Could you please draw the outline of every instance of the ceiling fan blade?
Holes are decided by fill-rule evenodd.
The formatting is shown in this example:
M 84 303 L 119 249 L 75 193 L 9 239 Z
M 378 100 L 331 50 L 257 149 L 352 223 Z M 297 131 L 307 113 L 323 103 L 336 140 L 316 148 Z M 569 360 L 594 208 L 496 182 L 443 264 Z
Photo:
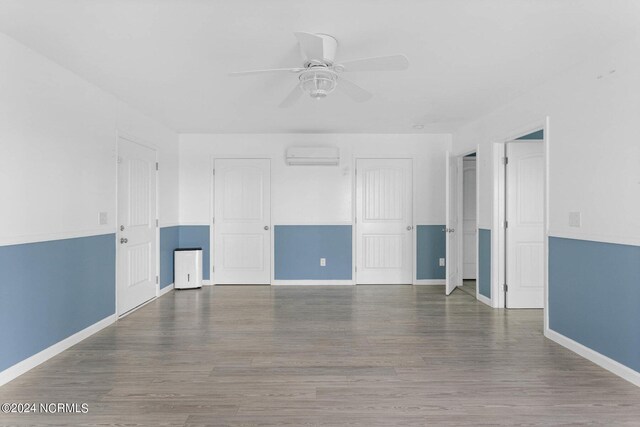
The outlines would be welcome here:
M 373 94 L 364 89 L 352 82 L 340 76 L 337 82 L 336 89 L 341 91 L 351 98 L 357 102 L 363 102 L 367 101 L 372 98 Z
M 405 55 L 399 54 L 400 55 L 385 56 L 360 59 L 342 62 L 340 64 L 344 72 L 359 71 L 399 71 L 408 69 L 409 65 L 409 61 Z
M 324 42 L 322 38 L 315 34 L 302 32 L 294 32 L 295 35 L 300 45 L 302 51 L 307 60 L 324 60 Z
M 296 85 L 292 91 L 289 94 L 279 105 L 280 108 L 284 108 L 289 107 L 296 103 L 299 99 L 302 96 L 303 92 L 299 85 Z
M 254 70 L 234 72 L 229 73 L 229 76 L 234 76 L 232 77 L 241 76 L 258 74 L 273 73 L 284 72 L 297 73 L 304 70 L 304 68 L 282 68 L 280 69 L 274 69 Z

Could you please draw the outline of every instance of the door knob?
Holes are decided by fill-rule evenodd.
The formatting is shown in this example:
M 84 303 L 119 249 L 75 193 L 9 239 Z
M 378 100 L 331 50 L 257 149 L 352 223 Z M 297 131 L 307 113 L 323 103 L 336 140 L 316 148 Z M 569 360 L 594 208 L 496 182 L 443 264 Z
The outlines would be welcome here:
M 412 226 L 408 226 L 406 227 L 407 231 L 413 230 L 412 229 L 413 227 Z
M 121 244 L 127 243 L 128 241 L 128 239 L 126 238 L 121 238 L 120 241 Z
M 264 226 L 264 230 L 269 230 L 269 226 Z

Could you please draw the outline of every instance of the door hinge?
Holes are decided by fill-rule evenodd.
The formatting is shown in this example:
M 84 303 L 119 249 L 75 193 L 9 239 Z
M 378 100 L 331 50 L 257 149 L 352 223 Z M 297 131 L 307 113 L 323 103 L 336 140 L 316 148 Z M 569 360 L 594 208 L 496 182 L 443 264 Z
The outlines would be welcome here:
M 508 292 L 508 286 L 507 284 L 503 284 L 503 288 L 504 292 Z
M 156 284 L 160 283 L 159 282 L 159 276 L 156 276 Z
M 215 177 L 215 169 L 213 169 L 213 174 Z
M 502 159 L 502 163 L 505 165 L 509 164 L 508 163 L 508 157 L 503 157 Z
M 215 272 L 215 266 L 212 266 L 212 272 Z
M 159 219 L 157 219 L 155 220 L 156 224 L 156 227 L 159 227 Z
M 508 228 L 508 221 L 504 221 L 504 227 L 505 229 Z
M 357 216 L 355 219 L 355 223 L 357 223 Z
M 159 169 L 159 164 L 160 163 L 156 162 L 156 171 L 160 170 Z
M 355 272 L 357 272 L 357 266 L 355 266 Z
M 212 224 L 215 224 L 215 217 L 212 217 Z

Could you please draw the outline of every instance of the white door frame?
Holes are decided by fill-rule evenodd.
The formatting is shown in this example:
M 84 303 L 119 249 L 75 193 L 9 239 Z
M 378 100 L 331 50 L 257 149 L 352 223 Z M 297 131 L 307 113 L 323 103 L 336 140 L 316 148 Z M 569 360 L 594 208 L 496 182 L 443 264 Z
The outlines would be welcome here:
M 119 316 L 118 303 L 118 279 L 119 267 L 118 263 L 120 246 L 118 243 L 118 235 L 119 231 L 118 224 L 118 205 L 119 195 L 118 188 L 119 184 L 118 179 L 118 175 L 119 139 L 124 139 L 150 149 L 154 151 L 157 164 L 159 164 L 159 150 L 155 145 L 121 130 L 117 130 L 115 141 L 115 171 L 116 175 L 115 194 L 115 210 L 116 216 L 115 220 L 116 226 L 115 239 L 116 261 L 116 269 L 115 274 L 116 280 L 114 284 L 115 288 L 115 314 L 122 318 L 135 311 L 157 298 L 160 293 L 160 255 L 159 222 L 160 213 L 159 209 L 160 205 L 159 200 L 159 166 L 156 170 L 156 213 L 157 219 L 155 236 L 156 246 L 156 269 L 158 280 L 156 280 L 155 293 L 155 297 L 146 302 Z
M 459 186 L 460 190 L 460 197 L 461 209 L 460 207 L 462 222 L 462 236 L 460 239 L 462 243 L 461 246 L 460 253 L 462 268 L 462 280 L 464 283 L 464 264 L 465 260 L 464 255 L 464 181 L 465 183 L 464 174 L 464 168 L 465 162 L 469 163 L 471 160 L 465 160 L 467 155 L 476 153 L 476 157 L 472 159 L 474 166 L 476 180 L 474 189 L 475 191 L 476 204 L 475 215 L 475 231 L 476 235 L 475 240 L 476 251 L 475 262 L 476 297 L 477 297 L 478 266 L 477 268 L 478 256 L 477 252 L 478 246 L 477 242 L 478 238 L 478 208 L 477 204 L 478 200 L 477 191 L 478 184 L 477 163 L 477 151 L 471 151 L 464 154 L 460 155 L 462 166 L 462 181 Z
M 271 166 L 269 179 L 272 181 L 273 169 L 273 160 L 271 157 L 258 155 L 254 156 L 248 155 L 232 155 L 230 156 L 220 156 L 222 157 L 211 156 L 210 161 L 210 197 L 210 207 L 208 224 L 210 230 L 209 235 L 210 281 L 203 280 L 203 285 L 216 285 L 216 276 L 214 261 L 214 250 L 215 222 L 214 218 L 215 214 L 215 160 L 249 160 L 264 159 L 269 160 Z M 274 237 L 275 223 L 273 216 L 273 203 L 270 203 L 269 215 L 270 217 L 269 231 L 271 240 L 270 247 L 270 285 L 273 285 L 275 280 L 275 262 L 274 258 L 275 252 L 275 241 Z M 270 184 L 270 191 L 269 195 L 272 201 L 273 189 Z
M 493 143 L 493 187 L 492 260 L 491 272 L 492 280 L 492 306 L 496 308 L 505 308 L 505 296 L 503 288 L 506 279 L 505 275 L 506 265 L 505 239 L 506 235 L 504 227 L 506 202 L 505 197 L 506 181 L 505 177 L 506 167 L 503 162 L 506 144 L 530 133 L 543 130 L 544 136 L 542 141 L 544 157 L 544 199 L 543 204 L 544 208 L 543 215 L 544 243 L 544 329 L 548 327 L 548 249 L 549 227 L 549 144 L 550 140 L 549 129 L 549 116 L 511 132 L 505 137 Z

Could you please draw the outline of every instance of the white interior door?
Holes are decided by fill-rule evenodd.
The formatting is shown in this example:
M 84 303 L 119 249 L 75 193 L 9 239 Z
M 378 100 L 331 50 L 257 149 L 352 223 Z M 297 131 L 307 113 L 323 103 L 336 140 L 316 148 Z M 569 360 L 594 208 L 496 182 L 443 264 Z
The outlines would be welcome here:
M 506 304 L 507 308 L 543 308 L 544 282 L 544 234 L 543 221 L 544 159 L 543 144 L 539 142 L 519 142 L 507 143 L 506 216 L 507 224 L 506 233 L 507 283 Z
M 413 233 L 412 202 L 412 159 L 358 159 L 356 166 L 356 237 L 357 241 L 356 252 L 356 284 L 411 284 L 413 279 Z
M 123 314 L 156 296 L 157 271 L 156 254 L 157 243 L 156 222 L 157 217 L 156 194 L 156 151 L 123 138 L 119 138 L 118 151 L 118 262 L 117 297 L 118 315 Z
M 214 256 L 214 280 L 216 284 L 270 284 L 271 274 L 270 162 L 268 159 L 216 159 L 215 164 L 215 200 L 213 252 Z
M 476 242 L 477 236 L 476 205 L 476 162 L 475 158 L 464 158 L 463 163 L 463 259 L 463 279 L 476 279 L 476 260 L 477 246 Z
M 460 179 L 459 175 L 461 172 L 458 165 L 459 159 L 447 151 L 446 168 L 446 273 L 446 285 L 445 290 L 447 295 L 451 294 L 455 288 L 461 284 L 460 273 L 460 252 L 458 234 L 459 234 L 460 198 L 459 185 Z

